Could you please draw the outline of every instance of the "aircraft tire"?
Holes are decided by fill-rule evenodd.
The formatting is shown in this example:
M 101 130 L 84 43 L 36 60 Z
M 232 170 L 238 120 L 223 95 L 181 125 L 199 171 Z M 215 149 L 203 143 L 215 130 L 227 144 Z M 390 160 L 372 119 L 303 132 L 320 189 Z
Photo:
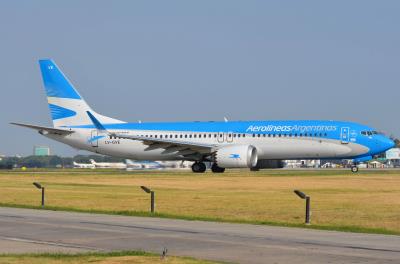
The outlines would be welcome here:
M 220 167 L 215 163 L 214 162 L 211 168 L 211 171 L 214 173 L 223 173 L 225 170 L 225 168 Z
M 359 170 L 357 166 L 353 166 L 352 165 L 351 170 L 353 173 L 357 173 L 358 171 Z
M 195 173 L 204 173 L 206 170 L 206 165 L 202 162 L 195 162 L 192 166 L 192 171 Z

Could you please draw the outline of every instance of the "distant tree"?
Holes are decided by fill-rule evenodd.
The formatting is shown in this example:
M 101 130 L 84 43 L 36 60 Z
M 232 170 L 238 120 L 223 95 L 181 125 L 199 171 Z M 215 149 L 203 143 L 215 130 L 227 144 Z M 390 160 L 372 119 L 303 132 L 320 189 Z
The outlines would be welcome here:
M 400 140 L 398 139 L 394 139 L 396 146 L 396 147 L 400 148 Z

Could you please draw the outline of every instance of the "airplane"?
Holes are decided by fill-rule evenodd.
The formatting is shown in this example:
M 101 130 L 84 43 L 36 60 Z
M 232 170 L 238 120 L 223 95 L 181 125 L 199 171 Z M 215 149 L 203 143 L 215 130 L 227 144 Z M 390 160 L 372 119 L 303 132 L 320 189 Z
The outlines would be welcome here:
M 165 167 L 157 161 L 133 161 L 129 159 L 126 159 L 126 161 L 127 169 L 131 170 L 136 169 L 160 169 Z
M 97 168 L 108 168 L 121 169 L 125 169 L 127 168 L 127 164 L 120 162 L 96 162 L 95 160 L 91 159 L 90 160 L 91 164 Z
M 248 168 L 255 170 L 266 168 L 281 168 L 282 160 L 297 159 L 351 159 L 353 163 L 351 171 L 358 172 L 357 163 L 372 159 L 374 155 L 381 153 L 391 148 L 396 144 L 391 139 L 371 127 L 351 122 L 310 120 L 270 121 L 232 121 L 226 120 L 222 122 L 188 122 L 130 123 L 98 114 L 90 107 L 55 63 L 50 59 L 44 59 L 39 62 L 50 111 L 54 127 L 49 127 L 20 123 L 12 124 L 37 130 L 42 135 L 73 147 L 101 154 L 135 160 L 182 161 L 193 161 L 192 171 L 196 173 L 204 173 L 207 168 L 205 162 L 211 162 L 211 171 L 215 173 L 222 173 L 227 168 Z
M 96 167 L 92 164 L 80 163 L 78 163 L 74 161 L 73 164 L 74 168 L 83 168 L 87 169 L 88 168 L 93 169 Z

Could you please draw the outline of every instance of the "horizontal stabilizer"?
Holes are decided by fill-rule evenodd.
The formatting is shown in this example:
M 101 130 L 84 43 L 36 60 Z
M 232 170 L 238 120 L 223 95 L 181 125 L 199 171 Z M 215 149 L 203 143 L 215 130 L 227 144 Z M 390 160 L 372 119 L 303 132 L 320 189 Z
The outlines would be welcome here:
M 63 135 L 67 135 L 73 133 L 74 133 L 74 131 L 67 129 L 54 128 L 41 126 L 34 125 L 21 123 L 15 123 L 13 122 L 9 124 L 25 127 L 36 130 L 41 134 L 50 134 Z

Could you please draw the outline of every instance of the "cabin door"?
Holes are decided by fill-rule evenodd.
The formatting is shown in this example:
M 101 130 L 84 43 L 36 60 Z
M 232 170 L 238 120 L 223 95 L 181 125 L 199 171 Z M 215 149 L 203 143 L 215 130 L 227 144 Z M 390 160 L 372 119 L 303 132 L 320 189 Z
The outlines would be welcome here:
M 226 141 L 230 143 L 233 142 L 233 132 L 230 132 L 226 133 Z
M 91 132 L 91 136 L 89 140 L 91 144 L 92 147 L 98 147 L 98 131 L 96 130 L 92 130 Z
M 224 132 L 220 132 L 219 131 L 217 140 L 219 143 L 223 143 L 224 141 Z
M 342 127 L 341 130 L 341 143 L 344 144 L 348 144 L 349 142 L 349 127 Z

